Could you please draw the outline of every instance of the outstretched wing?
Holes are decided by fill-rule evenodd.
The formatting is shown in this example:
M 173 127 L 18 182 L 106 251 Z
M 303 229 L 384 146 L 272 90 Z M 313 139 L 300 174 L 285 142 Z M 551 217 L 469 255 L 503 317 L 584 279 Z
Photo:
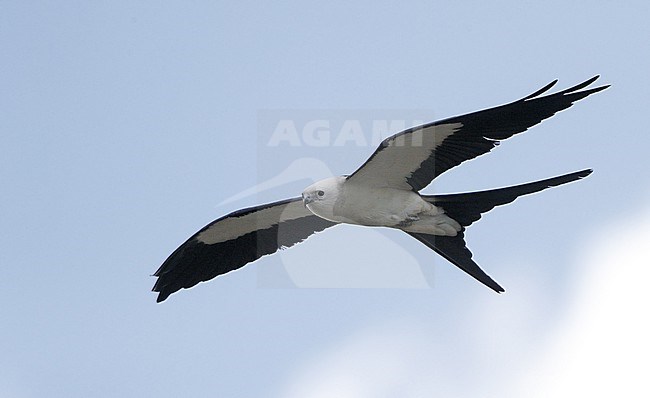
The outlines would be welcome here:
M 608 85 L 580 91 L 595 81 L 599 75 L 566 90 L 540 97 L 544 93 L 556 84 L 556 80 L 532 94 L 517 101 L 496 107 L 423 125 L 406 130 L 384 140 L 366 162 L 357 170 L 347 178 L 357 184 L 418 191 L 425 187 L 437 176 L 463 162 L 488 152 L 503 140 L 522 132 L 570 106 L 575 102 L 597 92 L 606 89 Z
M 203 281 L 207 281 L 217 276 L 237 269 L 265 255 L 273 253 L 282 248 L 289 247 L 304 240 L 314 233 L 321 231 L 336 224 L 316 216 L 303 206 L 301 198 L 295 198 L 240 210 L 229 214 L 209 224 L 197 232 L 171 254 L 154 274 L 158 278 L 153 288 L 153 292 L 159 292 L 157 302 L 163 301 L 171 294 L 183 288 L 189 288 Z

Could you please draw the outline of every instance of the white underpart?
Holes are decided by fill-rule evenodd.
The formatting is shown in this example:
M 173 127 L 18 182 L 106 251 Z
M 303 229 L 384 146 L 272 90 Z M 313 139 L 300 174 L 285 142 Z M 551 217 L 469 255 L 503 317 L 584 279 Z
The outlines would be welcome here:
M 232 217 L 226 218 L 214 224 L 207 229 L 203 231 L 197 236 L 197 240 L 206 244 L 214 244 L 232 240 L 251 232 L 269 228 L 282 222 L 297 219 L 309 216 L 313 214 L 306 209 L 301 201 L 296 201 L 267 208 L 238 217 Z
M 315 214 L 330 221 L 369 226 L 379 226 L 395 228 L 410 232 L 415 232 L 446 236 L 454 236 L 461 230 L 461 226 L 454 220 L 445 214 L 444 210 L 425 201 L 414 191 L 390 188 L 378 188 L 356 183 L 341 177 L 335 177 L 317 182 L 305 190 L 305 195 L 310 195 L 316 199 L 307 205 L 308 209 Z M 325 191 L 323 199 L 318 199 L 312 192 Z

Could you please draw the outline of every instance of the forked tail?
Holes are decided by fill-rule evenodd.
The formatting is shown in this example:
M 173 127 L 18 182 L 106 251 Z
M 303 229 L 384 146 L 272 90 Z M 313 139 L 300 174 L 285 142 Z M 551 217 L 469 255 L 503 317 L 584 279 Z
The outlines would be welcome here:
M 517 197 L 541 191 L 547 188 L 557 186 L 581 179 L 592 173 L 592 169 L 588 169 L 556 177 L 529 183 L 498 189 L 458 194 L 421 196 L 427 201 L 444 209 L 446 214 L 458 222 L 464 228 L 455 236 L 441 236 L 419 233 L 408 233 L 482 283 L 499 293 L 505 291 L 502 287 L 483 271 L 472 259 L 472 253 L 466 246 L 464 239 L 464 229 L 479 219 L 481 215 L 497 206 L 513 202 Z

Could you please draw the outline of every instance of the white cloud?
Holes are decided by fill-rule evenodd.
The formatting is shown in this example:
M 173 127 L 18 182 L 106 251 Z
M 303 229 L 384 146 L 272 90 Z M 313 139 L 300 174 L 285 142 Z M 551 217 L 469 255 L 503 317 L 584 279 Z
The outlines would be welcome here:
M 462 314 L 435 319 L 455 331 L 448 336 L 435 335 L 426 316 L 419 323 L 413 319 L 400 319 L 366 328 L 310 359 L 293 374 L 283 398 L 353 397 L 357 398 L 398 396 L 403 397 L 437 396 L 568 397 L 596 395 L 650 396 L 650 387 L 645 380 L 650 356 L 650 320 L 648 307 L 650 298 L 650 206 L 646 211 L 606 226 L 587 239 L 577 259 L 574 295 L 560 311 L 566 314 L 551 331 L 540 333 L 524 326 L 541 325 L 530 320 L 536 306 L 545 301 L 543 291 L 520 280 L 518 292 L 496 297 L 486 296 L 462 298 L 469 305 Z
M 293 376 L 291 384 L 282 396 L 284 398 L 372 398 L 392 396 L 420 396 L 419 391 L 431 391 L 431 384 L 440 376 L 436 369 L 425 367 L 420 359 L 431 354 L 431 338 L 410 322 L 406 322 L 408 326 L 393 324 L 362 331 L 350 337 L 338 345 L 312 359 Z
M 553 339 L 551 346 L 546 348 L 542 357 L 530 370 L 520 386 L 520 391 L 516 396 L 564 397 L 587 396 L 650 396 L 650 386 L 647 381 L 650 353 L 650 252 L 650 207 L 643 212 L 621 222 L 617 222 L 598 232 L 588 243 L 579 259 L 578 273 L 584 280 L 569 311 L 564 325 Z

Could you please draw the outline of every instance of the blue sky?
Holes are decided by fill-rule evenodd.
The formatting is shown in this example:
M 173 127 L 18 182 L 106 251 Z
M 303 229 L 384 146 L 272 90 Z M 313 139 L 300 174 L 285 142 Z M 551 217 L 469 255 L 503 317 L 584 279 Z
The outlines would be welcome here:
M 598 392 L 619 384 L 647 391 L 635 366 L 650 350 L 641 333 L 648 318 L 638 304 L 648 301 L 642 285 L 650 260 L 643 249 L 650 239 L 650 173 L 646 114 L 650 95 L 647 2 L 417 2 L 239 3 L 201 2 L 13 2 L 3 2 L 0 17 L 0 187 L 0 262 L 4 274 L 0 281 L 0 395 L 10 397 L 260 396 L 280 397 L 519 396 L 549 391 L 558 396 L 573 396 L 589 380 Z M 205 223 L 238 208 L 297 195 L 313 176 L 350 173 L 374 151 L 371 144 L 288 148 L 267 146 L 275 116 L 372 120 L 380 109 L 407 120 L 426 113 L 434 120 L 519 99 L 558 77 L 560 90 L 597 74 L 610 88 L 501 145 L 494 152 L 446 173 L 427 192 L 452 192 L 506 186 L 591 167 L 596 171 L 586 180 L 526 198 L 491 212 L 465 234 L 476 259 L 507 291 L 496 295 L 404 234 L 349 227 L 323 232 L 298 246 L 156 304 L 151 275 L 170 252 Z M 375 267 L 386 275 L 403 275 L 407 265 L 424 271 L 433 283 L 424 288 L 361 288 Z M 320 289 L 264 282 L 268 272 L 284 272 L 304 264 L 312 281 L 323 275 L 337 279 Z M 225 203 L 228 199 L 286 171 L 295 160 L 315 160 L 291 182 Z M 341 270 L 346 263 L 352 270 L 356 288 L 341 289 Z

